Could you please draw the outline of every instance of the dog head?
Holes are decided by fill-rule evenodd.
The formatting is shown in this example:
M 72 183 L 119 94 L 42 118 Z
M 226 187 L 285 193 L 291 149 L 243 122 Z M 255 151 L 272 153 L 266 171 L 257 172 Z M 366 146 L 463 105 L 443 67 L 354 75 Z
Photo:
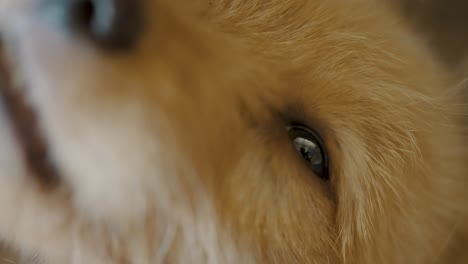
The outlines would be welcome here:
M 202 1 L 192 4 L 187 1 L 140 1 L 2 0 L 0 30 L 3 44 L 0 155 L 0 238 L 27 254 L 38 254 L 45 263 L 338 263 L 424 263 L 439 256 L 463 212 L 465 163 L 462 130 L 456 114 L 460 112 L 446 76 L 433 62 L 419 43 L 400 25 L 391 23 L 393 17 L 367 1 Z

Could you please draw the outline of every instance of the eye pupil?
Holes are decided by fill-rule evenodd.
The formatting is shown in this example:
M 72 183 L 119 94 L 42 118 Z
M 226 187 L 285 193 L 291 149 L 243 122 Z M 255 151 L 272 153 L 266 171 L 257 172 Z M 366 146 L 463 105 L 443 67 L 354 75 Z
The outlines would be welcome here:
M 309 150 L 305 147 L 302 147 L 301 145 L 301 149 L 300 151 L 303 156 L 306 160 L 311 161 L 312 159 L 312 155 Z
M 289 136 L 296 150 L 301 157 L 306 163 L 311 170 L 318 176 L 323 179 L 328 179 L 328 162 L 325 150 L 321 141 L 317 134 L 310 129 L 304 126 L 298 125 L 300 126 L 292 126 L 288 128 Z

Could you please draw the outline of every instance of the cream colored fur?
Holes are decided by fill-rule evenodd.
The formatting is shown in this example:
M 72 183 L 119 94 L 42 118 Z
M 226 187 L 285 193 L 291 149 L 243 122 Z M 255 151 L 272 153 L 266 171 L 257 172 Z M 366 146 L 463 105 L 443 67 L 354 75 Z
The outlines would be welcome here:
M 147 21 L 143 38 L 137 49 L 118 55 L 99 51 L 87 42 L 63 33 L 43 17 L 34 15 L 34 0 L 0 0 L 0 29 L 15 59 L 15 67 L 28 99 L 35 109 L 61 177 L 61 183 L 46 189 L 26 169 L 5 111 L 0 111 L 0 238 L 26 258 L 37 254 L 44 264 L 83 263 L 335 263 L 365 264 L 386 263 L 464 263 L 467 259 L 453 259 L 450 249 L 462 245 L 458 240 L 467 224 L 467 132 L 462 120 L 467 111 L 460 99 L 461 89 L 432 59 L 425 47 L 377 0 L 318 1 L 300 0 L 221 0 L 206 1 L 168 0 L 144 1 Z M 304 165 L 291 146 L 284 128 L 292 121 L 301 121 L 320 131 L 330 153 L 331 181 L 325 184 Z M 21 262 L 12 255 L 5 253 L 5 259 Z

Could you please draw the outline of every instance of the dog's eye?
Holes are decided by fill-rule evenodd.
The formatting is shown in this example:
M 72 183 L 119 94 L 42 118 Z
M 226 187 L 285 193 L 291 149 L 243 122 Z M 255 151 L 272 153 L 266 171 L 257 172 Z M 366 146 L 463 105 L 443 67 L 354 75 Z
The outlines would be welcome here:
M 291 140 L 297 152 L 306 163 L 309 168 L 318 176 L 324 180 L 329 180 L 328 169 L 328 157 L 321 139 L 313 130 L 303 125 L 292 125 L 287 128 L 290 140 Z

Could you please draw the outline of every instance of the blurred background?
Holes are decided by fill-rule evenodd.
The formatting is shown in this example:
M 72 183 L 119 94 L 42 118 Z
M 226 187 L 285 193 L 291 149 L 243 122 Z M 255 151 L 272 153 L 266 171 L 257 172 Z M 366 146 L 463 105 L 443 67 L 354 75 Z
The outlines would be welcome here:
M 437 56 L 456 76 L 465 87 L 465 99 L 468 104 L 468 0 L 390 0 L 410 23 L 415 30 L 416 34 L 421 34 L 421 37 L 426 40 Z M 456 245 L 447 245 L 451 250 L 447 253 L 455 259 L 468 259 L 468 230 L 466 230 L 465 235 L 460 235 L 457 238 L 460 243 Z M 453 264 L 464 264 L 467 262 L 458 262 L 454 261 Z
M 411 24 L 418 34 L 424 38 L 435 51 L 439 59 L 457 73 L 464 77 L 468 77 L 468 0 L 390 0 L 395 4 L 398 9 Z

